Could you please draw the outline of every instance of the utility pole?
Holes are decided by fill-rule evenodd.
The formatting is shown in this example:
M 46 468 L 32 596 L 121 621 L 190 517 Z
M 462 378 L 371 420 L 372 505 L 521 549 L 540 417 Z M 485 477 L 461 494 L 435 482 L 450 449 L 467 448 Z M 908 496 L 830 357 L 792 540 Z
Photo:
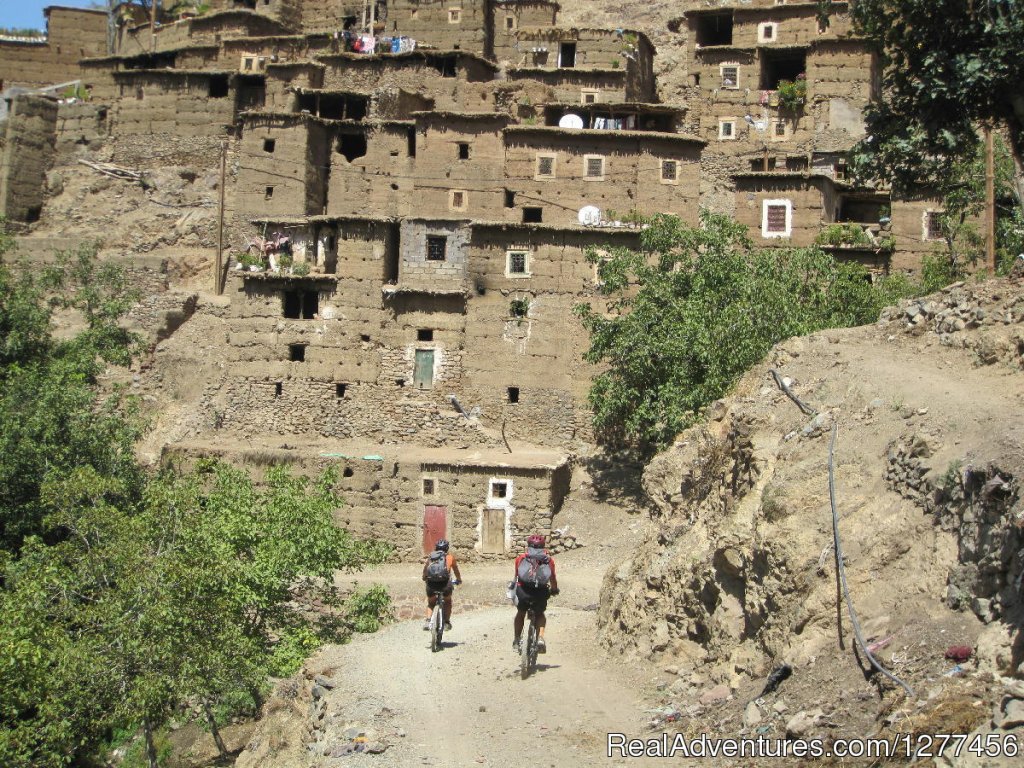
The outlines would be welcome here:
M 986 235 L 986 248 L 985 255 L 986 265 L 993 276 L 996 270 L 995 255 L 995 237 L 996 231 L 994 174 L 994 137 L 991 127 L 986 126 L 985 132 L 985 220 L 984 224 Z
M 223 293 L 223 262 L 224 228 L 225 193 L 226 179 L 226 161 L 228 145 L 228 141 L 225 137 L 222 146 L 220 173 L 220 184 L 217 249 L 214 279 L 214 293 L 219 296 Z

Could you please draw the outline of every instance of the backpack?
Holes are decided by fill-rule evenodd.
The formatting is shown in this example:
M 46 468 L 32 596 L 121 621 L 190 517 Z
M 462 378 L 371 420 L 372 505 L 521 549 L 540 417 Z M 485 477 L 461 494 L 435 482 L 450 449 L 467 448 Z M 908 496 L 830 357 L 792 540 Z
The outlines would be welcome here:
M 528 549 L 526 555 L 520 563 L 517 569 L 517 579 L 523 586 L 535 588 L 548 586 L 551 576 L 550 556 L 541 549 Z
M 427 581 L 434 582 L 448 582 L 450 579 L 450 573 L 447 561 L 447 553 L 440 550 L 436 550 L 430 554 L 426 570 Z

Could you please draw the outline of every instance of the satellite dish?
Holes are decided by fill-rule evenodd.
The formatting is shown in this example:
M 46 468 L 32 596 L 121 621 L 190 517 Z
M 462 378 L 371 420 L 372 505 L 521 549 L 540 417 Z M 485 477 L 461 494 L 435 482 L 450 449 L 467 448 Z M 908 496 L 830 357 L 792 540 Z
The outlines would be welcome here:
M 595 206 L 588 206 L 581 208 L 578 214 L 578 220 L 581 225 L 588 226 L 596 226 L 600 223 L 601 217 L 601 210 Z
M 559 121 L 559 128 L 581 129 L 585 126 L 582 117 L 573 113 L 564 114 Z

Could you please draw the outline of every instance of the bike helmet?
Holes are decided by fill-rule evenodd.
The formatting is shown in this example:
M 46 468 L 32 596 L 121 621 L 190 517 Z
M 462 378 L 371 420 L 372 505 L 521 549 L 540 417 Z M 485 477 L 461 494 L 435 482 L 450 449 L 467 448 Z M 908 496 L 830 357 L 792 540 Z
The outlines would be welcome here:
M 543 548 L 545 545 L 545 538 L 540 535 L 530 535 L 527 540 L 527 546 L 531 548 Z
M 435 549 L 437 550 L 447 552 L 449 551 L 450 544 L 447 539 L 441 539 L 436 542 Z

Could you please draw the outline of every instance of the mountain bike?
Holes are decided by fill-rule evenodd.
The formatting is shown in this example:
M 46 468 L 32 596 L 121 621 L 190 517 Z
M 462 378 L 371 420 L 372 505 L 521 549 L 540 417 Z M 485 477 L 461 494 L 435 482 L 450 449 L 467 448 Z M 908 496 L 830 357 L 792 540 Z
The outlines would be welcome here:
M 520 644 L 520 663 L 521 679 L 527 679 L 532 672 L 536 670 L 537 657 L 538 653 L 538 631 L 534 623 L 535 616 L 534 611 L 531 607 L 527 612 L 526 618 L 528 623 L 526 629 L 525 636 Z
M 444 589 L 440 590 L 431 589 L 430 595 L 436 597 L 435 604 L 428 624 L 431 642 L 431 648 L 432 652 L 438 652 L 442 647 L 442 642 L 444 630 L 444 606 L 445 598 Z M 452 590 L 460 582 L 454 581 L 450 583 Z

